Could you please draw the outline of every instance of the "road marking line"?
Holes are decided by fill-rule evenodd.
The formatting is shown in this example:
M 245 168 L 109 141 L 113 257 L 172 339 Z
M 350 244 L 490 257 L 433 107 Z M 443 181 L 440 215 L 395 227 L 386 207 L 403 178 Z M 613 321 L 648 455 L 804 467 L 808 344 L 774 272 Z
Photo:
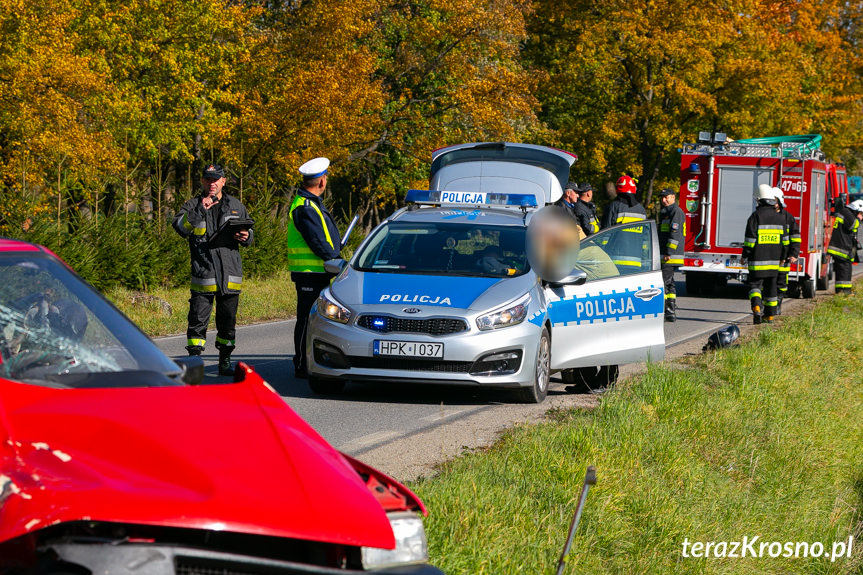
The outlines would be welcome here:
M 462 409 L 457 409 L 455 410 L 450 410 L 443 413 L 439 413 L 432 415 L 420 418 L 419 421 L 423 422 L 432 423 L 450 418 L 465 412 L 468 410 Z
M 388 430 L 372 433 L 352 440 L 338 447 L 339 450 L 348 452 L 356 450 L 392 439 L 401 435 L 399 432 Z

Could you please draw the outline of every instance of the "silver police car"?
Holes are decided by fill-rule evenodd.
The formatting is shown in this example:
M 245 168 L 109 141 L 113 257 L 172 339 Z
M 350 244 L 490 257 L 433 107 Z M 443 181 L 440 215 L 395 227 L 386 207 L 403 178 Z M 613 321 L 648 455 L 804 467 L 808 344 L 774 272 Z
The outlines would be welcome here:
M 514 390 L 521 401 L 539 403 L 547 396 L 550 373 L 561 371 L 564 381 L 590 388 L 614 379 L 619 364 L 664 358 L 663 306 L 664 299 L 655 222 L 645 221 L 611 227 L 582 241 L 572 272 L 565 278 L 544 279 L 529 265 L 525 234 L 540 208 L 560 197 L 575 155 L 549 148 L 523 144 L 464 144 L 435 151 L 433 158 L 430 191 L 411 190 L 405 199 L 409 205 L 389 217 L 366 238 L 350 261 L 328 262 L 328 268 L 339 273 L 311 311 L 308 336 L 309 384 L 315 393 L 335 393 L 351 380 L 473 385 Z

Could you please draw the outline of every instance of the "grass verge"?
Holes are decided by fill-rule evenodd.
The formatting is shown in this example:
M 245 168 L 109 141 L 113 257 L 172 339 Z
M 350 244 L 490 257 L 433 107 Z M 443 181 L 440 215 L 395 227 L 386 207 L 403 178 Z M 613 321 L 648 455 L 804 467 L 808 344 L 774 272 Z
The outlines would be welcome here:
M 151 337 L 185 333 L 187 325 L 188 302 L 190 294 L 189 289 L 185 288 L 154 288 L 144 294 L 123 288 L 113 288 L 104 294 Z M 268 320 L 285 319 L 296 315 L 296 292 L 288 271 L 284 270 L 264 279 L 244 279 L 243 291 L 240 297 L 237 321 L 239 326 Z M 166 302 L 170 307 L 170 313 L 160 301 Z
M 757 552 L 762 542 L 821 542 L 829 555 L 834 544 L 860 534 L 863 482 L 863 298 L 839 296 L 822 302 L 811 312 L 762 329 L 742 346 L 701 356 L 687 365 L 653 365 L 646 374 L 609 392 L 596 410 L 559 412 L 546 424 L 517 427 L 486 452 L 468 454 L 444 466 L 438 476 L 417 481 L 412 486 L 432 510 L 427 522 L 432 560 L 447 573 L 554 573 L 587 465 L 596 464 L 599 482 L 592 490 L 564 573 L 580 573 L 860 573 L 862 541 L 855 543 L 851 558 L 770 557 L 768 547 L 761 557 L 732 558 L 727 545 L 723 557 L 684 558 L 683 542 L 733 542 L 758 536 Z

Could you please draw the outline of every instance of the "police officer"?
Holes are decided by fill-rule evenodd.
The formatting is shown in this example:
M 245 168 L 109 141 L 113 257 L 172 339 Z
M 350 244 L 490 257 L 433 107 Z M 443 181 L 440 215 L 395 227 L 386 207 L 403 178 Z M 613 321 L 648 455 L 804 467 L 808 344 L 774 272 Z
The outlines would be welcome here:
M 578 200 L 577 189 L 578 191 L 578 185 L 573 181 L 569 181 L 566 186 L 561 197 L 554 204 L 562 207 L 574 218 L 576 218 L 576 204 Z
M 800 230 L 796 220 L 792 214 L 787 211 L 783 191 L 778 187 L 774 187 L 773 192 L 777 201 L 776 210 L 785 217 L 786 225 L 786 232 L 789 238 L 789 244 L 783 258 L 781 259 L 777 277 L 777 290 L 778 300 L 776 308 L 776 315 L 781 315 L 781 309 L 783 300 L 787 294 L 788 280 L 792 262 L 798 258 L 800 253 L 801 239 Z
M 188 239 L 191 258 L 191 293 L 187 332 L 187 352 L 193 356 L 201 354 L 205 346 L 207 330 L 214 300 L 216 304 L 216 346 L 219 350 L 219 374 L 233 375 L 230 357 L 235 347 L 235 324 L 243 273 L 239 247 L 253 244 L 254 232 L 250 225 L 246 228 L 229 226 L 229 220 L 236 219 L 251 223 L 246 207 L 237 199 L 222 192 L 226 181 L 223 167 L 218 164 L 209 164 L 204 167 L 201 181 L 202 193 L 184 204 L 173 220 L 173 227 L 181 236 Z
M 633 178 L 627 175 L 623 175 L 616 181 L 616 196 L 607 209 L 604 214 L 602 224 L 603 229 L 624 223 L 628 223 L 646 219 L 646 211 L 642 204 L 636 199 L 636 186 Z
M 665 322 L 676 322 L 676 288 L 674 280 L 674 274 L 677 267 L 683 265 L 685 215 L 683 211 L 676 203 L 676 196 L 673 190 L 666 188 L 660 192 L 660 201 L 662 205 L 659 216 L 659 246 L 661 258 L 661 268 L 665 291 Z
M 754 324 L 772 323 L 775 315 L 778 300 L 777 291 L 777 278 L 780 262 L 790 244 L 787 233 L 785 217 L 776 211 L 776 201 L 772 187 L 767 184 L 761 184 L 754 192 L 753 196 L 757 203 L 756 209 L 748 219 L 745 230 L 744 245 L 742 255 L 748 262 L 749 295 Z
M 855 259 L 855 253 L 859 247 L 857 234 L 860 222 L 863 218 L 863 200 L 857 200 L 848 206 L 844 205 L 843 198 L 837 198 L 835 205 L 835 215 L 833 229 L 828 251 L 833 257 L 835 276 L 835 290 L 837 294 L 844 293 L 852 295 L 852 265 Z
M 297 316 L 294 334 L 295 355 L 294 360 L 295 377 L 307 378 L 306 333 L 310 310 L 324 288 L 328 286 L 333 276 L 324 270 L 324 261 L 339 258 L 340 246 L 339 231 L 332 217 L 321 200 L 327 184 L 327 173 L 330 162 L 327 158 L 319 157 L 305 163 L 298 169 L 303 178 L 302 187 L 295 196 L 290 208 L 288 230 L 288 262 L 292 280 L 295 284 L 297 293 Z
M 575 210 L 576 218 L 586 237 L 599 231 L 600 227 L 597 217 L 596 205 L 592 202 L 593 194 L 593 189 L 590 183 L 584 183 L 577 187 L 578 200 L 575 205 Z

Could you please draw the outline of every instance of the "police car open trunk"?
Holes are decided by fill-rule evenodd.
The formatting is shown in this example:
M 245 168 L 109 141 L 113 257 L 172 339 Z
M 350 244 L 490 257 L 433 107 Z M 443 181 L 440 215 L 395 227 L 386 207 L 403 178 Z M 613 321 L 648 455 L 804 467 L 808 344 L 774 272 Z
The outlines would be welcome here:
M 816 285 L 824 289 L 829 278 L 829 261 L 824 249 L 829 243 L 832 223 L 831 206 L 834 198 L 848 191 L 844 165 L 829 163 L 820 148 L 821 136 L 812 135 L 749 139 L 733 141 L 720 134 L 701 133 L 698 144 L 684 144 L 681 165 L 680 204 L 686 214 L 684 267 L 688 294 L 710 293 L 715 286 L 722 286 L 729 279 L 746 280 L 747 270 L 741 258 L 746 220 L 754 209 L 753 191 L 762 183 L 782 189 L 788 210 L 798 222 L 801 232 L 801 255 L 791 265 L 789 276 L 789 293 L 801 292 L 804 297 L 813 297 Z

